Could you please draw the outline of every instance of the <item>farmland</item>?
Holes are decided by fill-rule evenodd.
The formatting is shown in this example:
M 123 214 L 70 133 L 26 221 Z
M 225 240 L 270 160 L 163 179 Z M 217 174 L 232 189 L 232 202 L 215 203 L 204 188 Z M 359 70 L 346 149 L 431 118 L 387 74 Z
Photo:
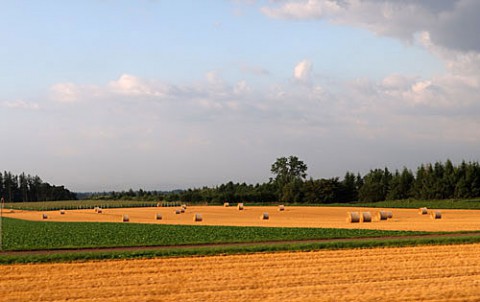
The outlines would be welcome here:
M 15 210 L 4 213 L 5 217 L 29 220 L 42 220 L 42 213 L 46 213 L 49 221 L 88 222 L 121 222 L 123 214 L 128 214 L 131 223 L 175 225 L 249 226 L 266 227 L 326 228 L 396 230 L 439 232 L 448 231 L 475 231 L 480 230 L 480 211 L 474 210 L 442 210 L 442 220 L 433 220 L 427 215 L 419 215 L 417 209 L 405 209 L 401 208 L 391 209 L 393 217 L 387 221 L 373 221 L 369 223 L 345 223 L 346 213 L 350 211 L 368 211 L 374 214 L 381 210 L 389 210 L 385 208 L 337 207 L 304 207 L 300 206 L 286 207 L 284 211 L 278 211 L 276 207 L 259 206 L 255 207 L 246 207 L 242 212 L 233 207 L 211 206 L 193 206 L 187 208 L 186 213 L 178 215 L 174 213 L 174 208 L 159 208 L 153 207 L 104 209 L 101 214 L 97 214 L 93 209 L 73 210 L 67 211 L 65 215 L 61 215 L 59 211 L 52 211 L 42 212 Z M 194 213 L 201 213 L 203 217 L 203 222 L 194 222 L 192 218 Z M 267 211 L 270 216 L 270 220 L 262 220 L 258 217 Z M 154 219 L 156 213 L 161 213 L 164 219 L 160 220 Z
M 478 301 L 480 297 L 480 244 L 466 245 L 413 247 L 283 253 L 183 258 L 171 258 L 73 263 L 14 265 L 0 265 L 0 273 L 3 277 L 0 289 L 4 301 L 27 300 L 56 301 L 60 300 L 81 301 L 96 299 L 104 301 L 123 301 L 127 300 L 144 301 L 160 300 L 165 301 L 355 301 L 375 301 L 379 300 L 398 301 Z
M 3 240 L 5 250 L 23 250 L 83 248 L 143 246 L 172 246 L 215 243 L 250 242 L 324 239 L 369 237 L 402 236 L 424 234 L 419 232 L 348 229 L 292 228 L 256 227 L 172 225 L 164 225 L 124 223 L 45 222 L 20 220 L 6 218 L 4 222 L 4 236 Z

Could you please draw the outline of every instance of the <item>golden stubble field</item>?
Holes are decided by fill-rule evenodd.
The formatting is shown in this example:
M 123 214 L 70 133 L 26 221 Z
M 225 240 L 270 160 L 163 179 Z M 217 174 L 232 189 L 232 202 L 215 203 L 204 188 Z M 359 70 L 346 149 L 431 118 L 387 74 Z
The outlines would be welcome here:
M 263 254 L 164 259 L 108 261 L 60 264 L 0 265 L 0 301 L 7 301 L 227 301 L 480 301 L 480 244 L 466 245 L 389 248 Z
M 389 209 L 342 207 L 286 207 L 284 211 L 279 212 L 277 207 L 247 207 L 241 212 L 235 207 L 211 206 L 192 206 L 187 208 L 186 212 L 181 214 L 175 214 L 174 210 L 179 208 L 139 208 L 103 209 L 103 213 L 97 214 L 93 209 L 85 210 L 71 210 L 62 215 L 57 211 L 42 212 L 28 211 L 15 211 L 11 213 L 6 210 L 3 216 L 31 220 L 42 220 L 42 213 L 46 213 L 49 221 L 88 221 L 111 222 L 121 222 L 123 215 L 128 215 L 131 223 L 185 224 L 244 226 L 299 227 L 332 228 L 353 228 L 393 230 L 432 231 L 469 231 L 480 230 L 480 210 L 441 210 L 443 218 L 436 220 L 431 219 L 429 215 L 418 215 L 418 209 Z M 379 221 L 375 219 L 370 223 L 346 223 L 346 215 L 347 211 L 368 211 L 374 216 L 380 210 L 393 211 L 393 218 L 386 221 Z M 193 222 L 193 213 L 201 213 L 203 218 L 203 222 Z M 261 220 L 260 215 L 266 211 L 269 215 L 269 220 Z M 155 220 L 155 213 L 162 213 L 163 220 Z

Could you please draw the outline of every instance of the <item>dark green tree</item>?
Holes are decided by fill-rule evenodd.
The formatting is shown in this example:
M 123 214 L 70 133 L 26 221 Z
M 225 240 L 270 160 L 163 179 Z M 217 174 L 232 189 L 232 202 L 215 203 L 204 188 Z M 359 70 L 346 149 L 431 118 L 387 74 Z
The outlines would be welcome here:
M 289 156 L 288 158 L 286 157 L 277 158 L 275 162 L 271 167 L 271 171 L 275 176 L 274 182 L 277 187 L 277 191 L 279 195 L 279 199 L 285 202 L 292 201 L 288 199 L 295 197 L 298 203 L 301 195 L 299 192 L 301 192 L 301 184 L 306 177 L 307 165 L 296 156 Z

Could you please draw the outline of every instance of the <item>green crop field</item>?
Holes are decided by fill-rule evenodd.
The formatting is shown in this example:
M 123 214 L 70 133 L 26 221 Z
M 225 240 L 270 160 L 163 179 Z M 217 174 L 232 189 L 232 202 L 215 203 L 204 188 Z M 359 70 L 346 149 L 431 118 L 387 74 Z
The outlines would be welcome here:
M 4 218 L 3 225 L 3 250 L 22 250 L 80 248 L 134 246 L 148 246 L 163 245 L 170 246 L 194 244 L 247 242 L 320 239 L 395 236 L 422 234 L 427 234 L 424 232 L 391 231 L 373 230 L 349 229 L 290 228 L 244 227 L 222 226 L 159 225 L 147 224 L 103 223 L 85 222 L 43 222 L 27 221 L 8 218 Z

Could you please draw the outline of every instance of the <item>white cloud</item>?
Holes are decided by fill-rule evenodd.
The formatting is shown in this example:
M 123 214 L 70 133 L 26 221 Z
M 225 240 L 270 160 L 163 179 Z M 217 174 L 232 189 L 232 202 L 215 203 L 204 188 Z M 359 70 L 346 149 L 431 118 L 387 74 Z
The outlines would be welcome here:
M 2 103 L 4 107 L 13 109 L 30 110 L 36 110 L 40 109 L 40 105 L 38 103 L 32 102 L 27 102 L 23 100 L 16 100 L 14 101 L 6 101 Z
M 279 7 L 271 8 L 273 7 L 263 7 L 261 11 L 269 17 L 278 18 L 305 19 L 313 19 L 334 14 L 341 10 L 339 3 L 330 0 L 324 1 L 309 0 L 305 1 L 290 1 L 284 4 Z
M 311 80 L 313 65 L 311 61 L 305 59 L 298 63 L 297 64 L 294 69 L 293 75 L 296 80 L 303 82 L 307 82 Z
M 79 86 L 73 83 L 57 83 L 52 86 L 50 90 L 51 90 L 52 95 L 53 99 L 59 102 L 65 103 L 69 103 L 76 102 L 79 98 L 80 94 L 80 90 Z
M 241 95 L 248 94 L 251 90 L 251 89 L 248 84 L 245 80 L 243 80 L 236 83 L 233 89 L 233 93 L 236 95 Z
M 135 76 L 128 74 L 122 74 L 119 79 L 110 82 L 109 85 L 112 92 L 132 96 L 147 96 L 160 97 L 168 95 L 170 89 L 165 85 L 157 83 L 145 81 Z

